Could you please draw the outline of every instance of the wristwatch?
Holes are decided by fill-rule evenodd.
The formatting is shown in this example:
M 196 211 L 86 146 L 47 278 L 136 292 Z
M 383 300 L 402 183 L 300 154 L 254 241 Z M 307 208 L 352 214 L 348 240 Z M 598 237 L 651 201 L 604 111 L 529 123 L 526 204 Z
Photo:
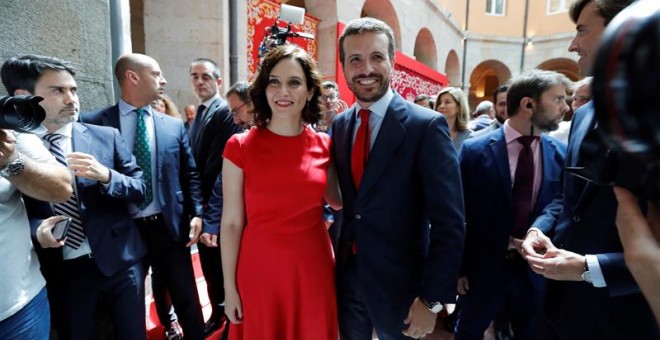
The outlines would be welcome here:
M 20 153 L 18 153 L 18 157 L 14 160 L 6 164 L 4 167 L 0 168 L 0 177 L 7 178 L 18 175 L 24 170 L 26 163 L 25 157 Z
M 432 302 L 430 303 L 423 299 L 421 299 L 422 303 L 434 314 L 438 314 L 443 308 L 443 306 L 441 302 Z

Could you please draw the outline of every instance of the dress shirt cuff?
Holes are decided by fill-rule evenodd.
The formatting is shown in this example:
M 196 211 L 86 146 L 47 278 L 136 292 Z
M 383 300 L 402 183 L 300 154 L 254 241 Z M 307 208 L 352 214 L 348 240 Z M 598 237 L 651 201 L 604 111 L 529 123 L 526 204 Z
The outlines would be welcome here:
M 592 281 L 593 287 L 599 288 L 608 287 L 605 281 L 604 276 L 599 263 L 596 255 L 585 255 L 586 260 L 587 268 L 591 274 Z

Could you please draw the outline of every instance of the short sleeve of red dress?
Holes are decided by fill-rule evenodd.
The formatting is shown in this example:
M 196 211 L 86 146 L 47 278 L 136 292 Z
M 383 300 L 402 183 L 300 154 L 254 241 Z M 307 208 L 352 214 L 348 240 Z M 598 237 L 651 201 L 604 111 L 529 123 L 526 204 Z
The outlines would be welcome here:
M 240 134 L 236 134 L 231 137 L 226 144 L 223 153 L 223 157 L 229 160 L 237 166 L 242 169 L 244 168 L 242 150 L 241 150 L 244 140 L 245 132 Z

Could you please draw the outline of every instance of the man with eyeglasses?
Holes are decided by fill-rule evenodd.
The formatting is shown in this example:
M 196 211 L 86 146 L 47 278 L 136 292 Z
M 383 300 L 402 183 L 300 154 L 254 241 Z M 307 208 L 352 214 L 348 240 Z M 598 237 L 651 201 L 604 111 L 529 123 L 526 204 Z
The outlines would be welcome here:
M 231 86 L 231 87 L 226 94 L 227 103 L 233 118 L 234 123 L 238 125 L 243 129 L 248 129 L 254 125 L 254 114 L 252 104 L 249 93 L 250 84 L 245 81 L 240 81 Z
M 321 84 L 321 94 L 320 101 L 324 109 L 322 113 L 322 118 L 316 126 L 317 131 L 321 131 L 329 133 L 335 116 L 348 108 L 347 104 L 339 98 L 339 94 L 338 85 L 332 81 L 326 81 Z

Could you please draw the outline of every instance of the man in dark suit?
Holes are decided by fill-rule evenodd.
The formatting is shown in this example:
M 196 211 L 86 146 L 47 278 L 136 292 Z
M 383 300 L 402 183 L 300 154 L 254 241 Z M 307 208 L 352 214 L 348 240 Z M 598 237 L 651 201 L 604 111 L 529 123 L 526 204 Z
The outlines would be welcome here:
M 109 296 L 109 310 L 117 338 L 145 339 L 144 268 L 142 259 L 147 250 L 129 213 L 128 204 L 136 204 L 144 200 L 146 190 L 141 171 L 116 129 L 77 123 L 79 105 L 73 67 L 69 63 L 56 58 L 27 55 L 18 58 L 6 69 L 16 77 L 17 84 L 15 94 L 34 94 L 46 98 L 41 104 L 47 113 L 43 124 L 49 132 L 43 136 L 44 143 L 59 162 L 68 166 L 75 176 L 74 193 L 65 203 L 60 204 L 41 202 L 25 197 L 33 232 L 42 248 L 58 248 L 49 252 L 41 252 L 44 276 L 55 283 L 53 292 L 49 281 L 49 294 L 58 299 L 57 312 L 65 314 L 66 332 L 73 339 L 90 339 L 96 337 L 95 315 L 101 295 Z M 68 217 L 72 220 L 65 240 L 57 241 L 50 232 L 55 223 Z
M 466 238 L 461 277 L 458 284 L 461 306 L 455 339 L 483 339 L 485 330 L 501 308 L 510 318 L 515 338 L 534 339 L 537 335 L 537 329 L 545 283 L 545 279 L 531 270 L 518 251 L 532 217 L 538 216 L 546 205 L 553 199 L 559 188 L 559 179 L 563 168 L 565 146 L 553 138 L 541 133 L 556 130 L 564 115 L 569 109 L 565 99 L 570 82 L 564 75 L 549 71 L 534 71 L 512 78 L 508 92 L 508 119 L 500 129 L 479 138 L 468 139 L 463 145 L 459 156 L 465 204 L 466 228 Z
M 226 142 L 232 135 L 241 131 L 240 126 L 235 123 L 225 100 L 220 97 L 220 88 L 222 81 L 219 68 L 215 62 L 209 59 L 201 58 L 192 62 L 190 68 L 191 82 L 196 96 L 200 102 L 195 119 L 191 124 L 189 132 L 190 143 L 197 166 L 201 175 L 202 193 L 202 204 L 206 207 L 211 196 L 212 190 L 222 168 L 222 155 Z M 224 292 L 221 259 L 217 240 L 220 226 L 204 224 L 200 241 L 198 245 L 200 259 L 207 286 L 208 294 L 212 307 L 212 314 L 206 325 L 207 334 L 221 326 L 221 321 L 224 315 L 224 310 L 221 305 L 224 301 Z
M 615 224 L 617 205 L 612 188 L 597 186 L 567 171 L 563 178 L 563 190 L 533 223 L 523 244 L 523 251 L 534 271 L 548 278 L 544 312 L 547 337 L 559 339 L 660 339 L 660 332 L 649 307 L 624 262 L 622 247 Z M 578 61 L 582 75 L 590 75 L 592 66 L 603 31 L 612 18 L 632 1 L 577 0 L 572 6 L 570 14 L 577 27 L 577 32 L 569 47 L 569 51 L 577 52 L 580 57 Z M 566 156 L 566 167 L 578 167 L 584 165 L 584 160 L 580 159 L 580 149 L 587 131 L 597 129 L 592 102 L 577 110 L 573 119 Z
M 161 96 L 166 82 L 158 64 L 153 58 L 140 54 L 128 54 L 119 58 L 115 67 L 115 74 L 121 87 L 121 98 L 116 105 L 83 116 L 85 122 L 118 128 L 129 145 L 134 145 L 132 151 L 139 163 L 143 157 L 145 164 L 139 164 L 149 175 L 146 179 L 151 189 L 144 204 L 129 206 L 134 218 L 148 246 L 150 263 L 153 274 L 152 279 L 168 290 L 186 339 L 204 339 L 203 318 L 189 248 L 198 241 L 202 224 L 201 218 L 202 212 L 200 180 L 182 121 L 153 110 L 149 103 Z M 141 127 L 146 128 L 144 141 L 141 136 Z M 160 320 L 166 325 L 168 320 Z
M 464 235 L 463 203 L 457 159 L 444 117 L 430 110 L 406 101 L 390 89 L 390 80 L 393 70 L 394 44 L 392 31 L 384 22 L 371 18 L 361 18 L 348 23 L 340 39 L 340 57 L 347 82 L 359 101 L 355 107 L 336 117 L 333 126 L 333 157 L 336 162 L 343 200 L 344 218 L 336 251 L 340 333 L 342 339 L 371 339 L 374 327 L 380 339 L 401 339 L 407 336 L 417 338 L 432 332 L 438 312 L 447 304 L 454 303 Z
M 493 96 L 493 108 L 495 112 L 495 118 L 489 125 L 484 128 L 474 132 L 469 136 L 472 138 L 482 136 L 492 131 L 499 129 L 504 123 L 508 116 L 507 114 L 506 99 L 508 89 L 508 85 L 501 85 L 494 91 Z

